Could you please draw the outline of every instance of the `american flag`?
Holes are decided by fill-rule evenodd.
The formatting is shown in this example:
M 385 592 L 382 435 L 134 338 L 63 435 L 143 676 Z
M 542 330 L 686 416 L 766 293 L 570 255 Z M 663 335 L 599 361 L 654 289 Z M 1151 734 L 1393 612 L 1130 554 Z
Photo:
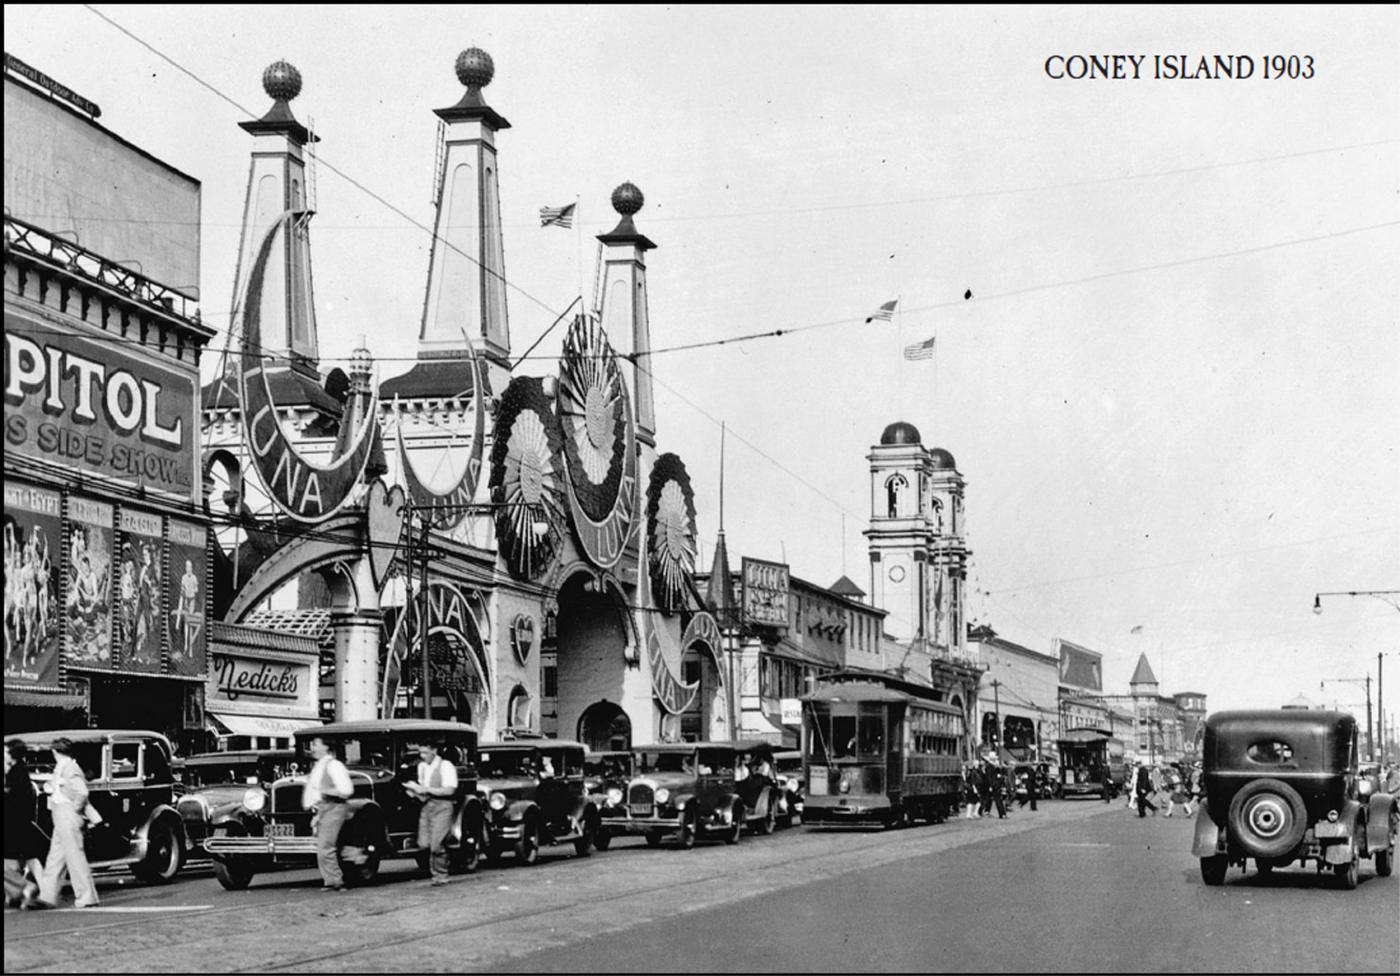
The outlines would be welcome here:
M 887 322 L 892 321 L 893 314 L 897 305 L 898 299 L 883 303 L 873 314 L 864 319 L 867 324 L 878 319 Z
M 916 360 L 929 359 L 933 357 L 936 337 L 931 337 L 925 341 L 906 346 L 903 351 L 903 357 L 907 360 Z
M 577 203 L 572 203 L 559 207 L 540 207 L 541 227 L 553 225 L 571 229 L 573 214 Z

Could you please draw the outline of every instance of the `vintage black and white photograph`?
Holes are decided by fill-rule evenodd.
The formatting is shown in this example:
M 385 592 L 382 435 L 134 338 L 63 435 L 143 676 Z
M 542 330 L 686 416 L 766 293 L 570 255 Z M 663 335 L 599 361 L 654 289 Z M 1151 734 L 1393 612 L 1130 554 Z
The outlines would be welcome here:
M 4 15 L 5 972 L 1396 973 L 1400 965 L 1400 300 L 1400 9 L 1389 5 L 5 5 Z

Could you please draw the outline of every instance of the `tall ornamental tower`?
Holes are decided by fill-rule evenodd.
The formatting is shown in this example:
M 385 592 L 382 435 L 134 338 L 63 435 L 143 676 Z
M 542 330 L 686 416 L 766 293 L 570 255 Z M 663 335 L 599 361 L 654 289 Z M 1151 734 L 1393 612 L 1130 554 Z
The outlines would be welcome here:
M 610 201 L 621 218 L 614 230 L 597 237 L 602 246 L 600 304 L 597 312 L 608 338 L 619 355 L 631 360 L 638 441 L 654 449 L 656 424 L 651 370 L 645 253 L 657 246 L 635 228 L 633 217 L 645 203 L 642 192 L 632 183 L 624 182 L 614 190 Z
M 302 90 L 302 76 L 296 67 L 285 61 L 274 62 L 262 73 L 263 89 L 275 102 L 262 119 L 238 124 L 255 138 L 245 208 L 233 296 L 243 295 L 256 253 L 270 227 L 287 210 L 300 214 L 291 233 L 280 236 L 280 248 L 269 265 L 264 285 L 264 312 L 261 338 L 270 353 L 286 359 L 294 372 L 319 384 L 317 330 L 313 297 L 308 225 L 312 215 L 307 198 L 304 147 L 319 140 L 294 117 L 289 104 Z
M 489 362 L 489 388 L 500 392 L 508 384 L 510 348 L 495 134 L 511 124 L 486 104 L 481 92 L 494 77 L 494 64 L 488 53 L 474 46 L 459 54 L 454 69 L 466 91 L 456 105 L 434 112 L 444 122 L 434 238 L 419 343 L 418 359 L 461 358 L 466 351 L 464 333 Z

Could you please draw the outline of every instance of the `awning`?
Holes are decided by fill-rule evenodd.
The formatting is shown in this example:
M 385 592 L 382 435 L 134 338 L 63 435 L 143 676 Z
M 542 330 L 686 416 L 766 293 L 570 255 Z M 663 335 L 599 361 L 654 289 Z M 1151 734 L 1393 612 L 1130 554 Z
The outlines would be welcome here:
M 88 703 L 86 695 L 63 692 L 49 692 L 35 691 L 5 687 L 4 692 L 4 706 L 11 707 L 52 708 L 70 710 L 86 710 Z
M 207 715 L 225 729 L 228 734 L 236 735 L 290 737 L 298 730 L 323 724 L 318 720 L 290 718 L 275 716 L 255 716 L 208 712 Z

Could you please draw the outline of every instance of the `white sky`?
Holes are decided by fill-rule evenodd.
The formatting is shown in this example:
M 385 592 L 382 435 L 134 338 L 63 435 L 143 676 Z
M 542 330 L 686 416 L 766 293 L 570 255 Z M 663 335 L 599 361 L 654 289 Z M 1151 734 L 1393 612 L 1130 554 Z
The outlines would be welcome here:
M 647 195 L 636 225 L 660 246 L 648 258 L 654 347 L 830 323 L 795 335 L 656 356 L 659 449 L 679 453 L 694 478 L 706 562 L 717 530 L 719 419 L 729 423 L 725 524 L 733 556 L 786 557 L 796 575 L 827 585 L 844 571 L 867 589 L 868 450 L 888 422 L 903 418 L 955 456 L 966 479 L 973 618 L 1036 650 L 1062 636 L 1103 652 L 1107 690 L 1122 691 L 1142 650 L 1169 691 L 1204 691 L 1212 708 L 1277 706 L 1301 692 L 1316 700 L 1363 703 L 1361 688 L 1321 680 L 1375 675 L 1377 651 L 1389 651 L 1390 703 L 1400 699 L 1400 612 L 1376 598 L 1325 598 L 1323 616 L 1310 613 L 1315 591 L 1400 588 L 1400 263 L 1400 82 L 1398 8 L 717 8 L 104 5 L 97 9 L 258 117 L 269 107 L 260 72 L 276 58 L 292 60 L 306 80 L 293 111 L 322 136 L 321 157 L 428 225 L 436 117 L 462 94 L 451 67 L 460 49 L 483 46 L 497 66 L 486 100 L 514 125 L 498 137 L 513 349 L 522 353 L 590 277 L 596 236 L 616 223 L 607 195 L 625 179 Z M 102 124 L 203 182 L 203 314 L 216 328 L 227 325 L 251 141 L 235 107 L 83 7 L 5 5 L 5 49 L 103 107 Z M 376 357 L 412 356 L 420 320 L 429 237 L 322 166 L 312 233 L 323 360 L 346 356 L 363 334 Z M 1049 54 L 1252 54 L 1257 77 L 1244 81 L 1051 81 L 1043 69 Z M 1312 55 L 1312 80 L 1262 80 L 1260 60 L 1269 53 Z M 537 209 L 577 198 L 582 234 L 538 228 Z M 935 335 L 935 361 L 902 362 L 900 347 Z M 863 325 L 864 316 L 899 295 L 897 323 Z M 557 355 L 562 328 L 540 350 Z M 408 364 L 381 362 L 384 378 Z

